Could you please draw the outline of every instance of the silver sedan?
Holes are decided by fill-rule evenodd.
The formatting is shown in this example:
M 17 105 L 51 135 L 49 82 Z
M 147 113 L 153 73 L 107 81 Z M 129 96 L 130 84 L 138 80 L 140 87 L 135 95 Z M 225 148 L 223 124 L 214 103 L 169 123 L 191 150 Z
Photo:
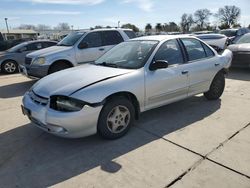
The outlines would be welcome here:
M 31 121 L 40 128 L 49 133 L 59 136 L 71 138 L 83 137 L 97 133 L 103 137 L 109 139 L 113 139 L 118 138 L 126 134 L 133 123 L 139 116 L 141 112 L 171 103 L 203 92 L 205 96 L 208 100 L 216 100 L 222 95 L 225 85 L 225 79 L 224 75 L 230 66 L 232 58 L 232 51 L 226 50 L 222 55 L 218 55 L 216 51 L 200 40 L 194 37 L 186 36 L 147 36 L 124 42 L 116 46 L 106 53 L 95 62 L 55 73 L 44 78 L 39 81 L 24 95 L 22 109 L 24 114 L 28 116 Z

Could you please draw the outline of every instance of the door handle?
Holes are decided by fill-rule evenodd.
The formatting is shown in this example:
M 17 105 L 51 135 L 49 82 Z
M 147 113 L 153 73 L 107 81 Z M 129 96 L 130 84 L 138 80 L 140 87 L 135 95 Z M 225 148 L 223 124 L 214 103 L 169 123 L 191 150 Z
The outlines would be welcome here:
M 104 51 L 106 49 L 102 48 L 99 48 L 100 51 Z
M 215 63 L 215 66 L 219 66 L 221 64 L 219 63 Z
M 188 74 L 189 71 L 185 70 L 183 71 L 182 72 L 183 75 Z

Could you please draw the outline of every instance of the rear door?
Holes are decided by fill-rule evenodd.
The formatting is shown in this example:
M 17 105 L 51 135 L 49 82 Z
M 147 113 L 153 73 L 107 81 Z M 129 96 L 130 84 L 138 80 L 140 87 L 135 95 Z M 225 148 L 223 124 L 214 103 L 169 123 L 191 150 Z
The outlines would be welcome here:
M 146 109 L 150 109 L 153 108 L 182 99 L 187 97 L 188 91 L 188 79 L 187 74 L 185 71 L 185 66 L 182 52 L 179 44 L 177 40 L 173 39 L 174 40 L 169 40 L 162 44 L 156 53 L 154 57 L 153 63 L 157 60 L 164 60 L 168 62 L 169 66 L 168 68 L 155 70 L 155 71 L 146 70 L 145 79 L 146 101 Z
M 188 72 L 188 87 L 189 85 L 188 95 L 190 96 L 207 91 L 209 88 L 212 80 L 214 76 L 220 69 L 221 66 L 219 62 L 215 62 L 217 61 L 217 59 L 214 53 L 207 45 L 196 39 L 192 38 L 182 38 L 181 41 L 185 48 L 185 50 L 188 60 L 186 67 L 186 71 Z
M 80 64 L 94 61 L 100 57 L 103 53 L 102 41 L 101 32 L 90 32 L 83 38 L 79 45 L 75 48 L 76 52 L 76 59 L 78 64 Z M 87 43 L 88 45 L 88 47 L 83 49 L 80 49 L 79 46 L 82 43 Z
M 102 50 L 104 54 L 106 52 L 116 45 L 124 41 L 121 35 L 118 31 L 103 31 L 102 33 L 102 37 L 103 45 L 101 50 Z

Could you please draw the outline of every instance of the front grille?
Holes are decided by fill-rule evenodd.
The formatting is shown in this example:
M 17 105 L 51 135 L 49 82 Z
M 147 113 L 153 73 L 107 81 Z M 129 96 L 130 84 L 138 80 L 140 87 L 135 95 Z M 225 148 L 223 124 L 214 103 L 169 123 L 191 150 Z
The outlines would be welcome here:
M 32 58 L 26 57 L 25 59 L 25 63 L 26 65 L 30 65 L 32 61 Z
M 35 91 L 31 91 L 30 90 L 29 95 L 32 101 L 41 105 L 45 105 L 44 106 L 48 104 L 48 98 L 43 97 L 38 95 L 35 93 L 33 92 Z

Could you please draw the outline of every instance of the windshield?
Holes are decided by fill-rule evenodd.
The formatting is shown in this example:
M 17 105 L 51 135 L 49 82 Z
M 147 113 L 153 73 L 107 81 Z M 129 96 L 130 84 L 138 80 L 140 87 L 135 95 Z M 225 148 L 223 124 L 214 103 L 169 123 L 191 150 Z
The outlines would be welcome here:
M 222 30 L 218 33 L 226 35 L 228 37 L 232 37 L 236 36 L 237 30 Z
M 158 43 L 158 41 L 127 41 L 129 42 L 125 42 L 121 43 L 113 48 L 98 59 L 95 63 L 96 65 L 109 66 L 119 68 L 132 69 L 136 69 L 140 68 L 144 66 L 145 62 L 152 52 L 155 47 Z
M 27 45 L 26 41 L 25 43 L 22 43 L 15 46 L 7 50 L 7 52 L 16 52 L 23 47 Z
M 86 33 L 82 32 L 73 32 L 75 33 L 71 33 L 61 40 L 57 45 L 58 46 L 72 46 Z
M 237 44 L 250 43 L 250 34 L 246 34 L 240 38 L 236 43 Z

